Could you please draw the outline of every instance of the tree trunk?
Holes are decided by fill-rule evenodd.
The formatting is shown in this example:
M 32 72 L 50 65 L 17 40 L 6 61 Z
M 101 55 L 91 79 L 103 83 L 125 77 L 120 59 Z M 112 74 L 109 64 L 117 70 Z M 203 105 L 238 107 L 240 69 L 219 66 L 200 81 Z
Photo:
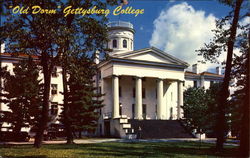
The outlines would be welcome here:
M 250 117 L 249 119 L 250 115 L 249 98 L 249 61 L 249 52 L 250 50 L 248 48 L 247 61 L 247 76 L 246 80 L 247 84 L 245 88 L 245 98 L 243 104 L 243 115 L 241 127 L 240 140 L 240 152 L 242 157 L 250 157 L 250 150 L 249 141 L 250 143 L 249 134 L 250 131 L 249 128 L 250 121 L 249 123 Z M 250 43 L 250 33 L 249 31 L 248 37 L 249 45 Z
M 217 151 L 221 151 L 223 148 L 223 144 L 225 140 L 226 124 L 225 111 L 227 103 L 227 99 L 229 96 L 229 84 L 231 77 L 230 77 L 232 65 L 232 59 L 234 44 L 237 30 L 237 26 L 239 19 L 239 15 L 241 7 L 242 1 L 244 0 L 237 0 L 236 3 L 234 10 L 234 14 L 233 21 L 232 25 L 230 29 L 230 35 L 229 40 L 227 44 L 227 48 L 228 48 L 227 52 L 227 56 L 226 65 L 225 74 L 222 86 L 220 93 L 221 94 L 219 98 L 217 125 L 217 138 L 216 147 Z
M 21 125 L 22 122 L 20 121 L 21 122 L 18 121 L 14 126 L 13 132 L 15 140 L 15 141 L 19 141 L 19 140 L 21 129 L 22 128 Z
M 43 70 L 44 79 L 44 83 L 43 100 L 42 111 L 41 116 L 38 123 L 38 130 L 35 137 L 34 147 L 39 148 L 40 148 L 43 140 L 43 134 L 46 128 L 47 128 L 47 124 L 49 119 L 48 117 L 49 105 L 50 87 L 51 81 L 51 68 L 52 66 L 48 63 L 50 63 L 49 60 L 50 60 L 48 54 L 44 53 L 42 53 L 42 57 L 41 61 Z
M 79 131 L 78 135 L 79 133 L 78 137 L 79 139 L 82 138 L 82 134 L 80 133 L 82 133 L 80 129 Z
M 75 143 L 73 141 L 73 136 L 69 120 L 70 116 L 69 117 L 69 112 L 68 99 L 69 95 L 68 94 L 68 90 L 67 85 L 68 87 L 67 80 L 67 74 L 65 66 L 63 66 L 62 74 L 63 82 L 64 102 L 63 106 L 64 104 L 64 110 L 63 112 L 64 118 L 63 122 L 64 121 L 66 133 L 67 139 L 67 144 L 71 144 Z

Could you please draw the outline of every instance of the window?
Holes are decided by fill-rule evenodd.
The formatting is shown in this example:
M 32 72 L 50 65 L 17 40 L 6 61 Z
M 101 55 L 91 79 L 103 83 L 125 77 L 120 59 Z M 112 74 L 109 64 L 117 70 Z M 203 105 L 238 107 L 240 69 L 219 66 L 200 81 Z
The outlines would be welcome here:
M 155 106 L 155 113 L 157 116 L 157 103 Z
M 170 110 L 170 120 L 174 119 L 173 118 L 173 107 L 171 107 Z
M 98 93 L 101 94 L 102 93 L 102 89 L 99 85 L 98 89 Z
M 135 104 L 132 104 L 132 119 L 136 118 L 135 117 Z
M 135 98 L 135 88 L 133 88 L 133 98 Z
M 113 48 L 117 48 L 117 40 L 114 39 L 113 42 Z
M 101 71 L 98 71 L 97 73 L 98 79 L 101 79 Z
M 57 84 L 51 84 L 51 94 L 53 95 L 57 94 Z
M 58 77 L 57 71 L 57 67 L 53 67 L 52 74 L 51 72 L 52 77 Z
M 214 83 L 214 81 L 210 81 L 210 85 L 211 87 Z
M 123 48 L 127 48 L 127 40 L 124 39 L 123 42 Z
M 119 107 L 119 114 L 122 115 L 122 104 L 120 102 Z
M 143 104 L 143 110 L 142 108 L 143 112 L 143 119 L 146 119 L 147 112 L 147 108 L 146 104 Z
M 197 81 L 193 81 L 195 89 L 196 87 L 197 89 Z
M 52 102 L 51 105 L 51 112 L 50 110 L 51 114 L 52 115 L 57 115 L 58 113 L 58 103 L 56 102 Z
M 145 88 L 142 88 L 142 98 L 146 98 L 146 92 Z
M 119 85 L 119 97 L 122 97 L 122 89 Z

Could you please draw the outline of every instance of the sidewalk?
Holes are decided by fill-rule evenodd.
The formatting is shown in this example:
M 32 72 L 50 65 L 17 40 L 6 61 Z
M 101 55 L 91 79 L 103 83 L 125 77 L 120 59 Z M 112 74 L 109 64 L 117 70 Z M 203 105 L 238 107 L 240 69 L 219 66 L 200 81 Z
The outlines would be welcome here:
M 106 138 L 88 138 L 86 139 L 76 139 L 73 141 L 77 144 L 87 144 L 98 143 L 117 142 L 129 143 L 130 142 L 155 142 L 177 142 L 190 141 L 199 142 L 200 140 L 197 138 L 179 138 L 161 139 L 131 139 L 133 140 L 125 139 Z M 28 142 L 0 142 L 0 145 L 6 144 L 13 145 L 18 145 L 33 144 L 34 142 L 34 140 L 32 140 Z M 227 142 L 223 144 L 226 145 L 239 146 L 239 141 L 235 140 L 227 141 Z M 43 144 L 64 144 L 67 142 L 65 141 L 44 141 Z M 214 138 L 207 138 L 202 140 L 201 139 L 201 142 L 208 143 L 216 143 L 216 139 Z

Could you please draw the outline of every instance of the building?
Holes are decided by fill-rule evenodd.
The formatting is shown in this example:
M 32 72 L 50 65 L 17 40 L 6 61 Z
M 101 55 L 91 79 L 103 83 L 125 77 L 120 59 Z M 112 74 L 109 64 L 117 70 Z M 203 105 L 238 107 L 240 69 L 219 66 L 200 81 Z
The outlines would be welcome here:
M 109 34 L 109 39 L 108 48 L 114 50 L 109 53 L 110 59 L 100 62 L 97 56 L 96 61 L 98 64 L 99 73 L 97 74 L 95 83 L 98 88 L 105 96 L 103 96 L 105 106 L 100 111 L 101 115 L 96 133 L 97 135 L 106 136 L 113 136 L 125 138 L 134 136 L 141 130 L 148 133 L 152 130 L 153 135 L 159 135 L 153 129 L 168 129 L 168 131 L 177 131 L 182 128 L 176 120 L 183 118 L 183 113 L 181 107 L 183 104 L 183 90 L 190 86 L 196 86 L 208 88 L 212 82 L 217 82 L 222 80 L 223 76 L 219 73 L 217 74 L 206 72 L 199 73 L 197 65 L 193 67 L 193 72 L 186 71 L 189 64 L 173 56 L 154 47 L 151 47 L 138 50 L 134 50 L 134 35 L 135 31 L 132 24 L 128 22 L 117 21 L 108 24 Z M 58 105 L 63 103 L 63 97 L 59 92 L 63 91 L 62 85 L 61 68 L 57 66 L 52 76 L 51 89 L 51 101 L 50 112 L 54 117 L 55 122 L 61 110 Z M 8 65 L 9 70 L 13 69 L 13 63 L 17 60 L 5 53 L 2 56 L 2 66 Z M 1 103 L 0 110 L 8 110 Z M 180 134 L 176 133 L 177 138 Z M 162 137 L 170 137 L 166 135 Z
M 222 80 L 223 76 L 219 74 L 215 74 L 207 72 L 199 73 L 197 65 L 193 65 L 193 72 L 184 71 L 189 65 L 189 64 L 166 53 L 154 47 L 137 50 L 133 51 L 134 32 L 133 25 L 129 23 L 120 21 L 109 23 L 109 40 L 108 47 L 114 51 L 109 54 L 111 59 L 101 62 L 98 67 L 100 71 L 98 81 L 101 92 L 105 94 L 104 99 L 104 103 L 106 106 L 102 109 L 103 119 L 101 122 L 100 133 L 104 135 L 111 135 L 120 137 L 124 137 L 129 132 L 130 128 L 134 130 L 129 120 L 177 120 L 182 118 L 183 114 L 181 108 L 183 104 L 183 89 L 192 86 L 209 88 L 209 85 L 213 82 L 217 82 Z

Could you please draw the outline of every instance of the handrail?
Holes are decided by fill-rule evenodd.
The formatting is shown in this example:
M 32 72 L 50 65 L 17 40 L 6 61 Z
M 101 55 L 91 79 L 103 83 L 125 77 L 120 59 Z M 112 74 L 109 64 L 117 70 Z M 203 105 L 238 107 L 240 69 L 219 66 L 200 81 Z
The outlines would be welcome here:
M 109 27 L 125 27 L 133 29 L 133 24 L 129 23 L 131 22 L 117 21 L 114 21 L 110 22 L 106 25 Z

